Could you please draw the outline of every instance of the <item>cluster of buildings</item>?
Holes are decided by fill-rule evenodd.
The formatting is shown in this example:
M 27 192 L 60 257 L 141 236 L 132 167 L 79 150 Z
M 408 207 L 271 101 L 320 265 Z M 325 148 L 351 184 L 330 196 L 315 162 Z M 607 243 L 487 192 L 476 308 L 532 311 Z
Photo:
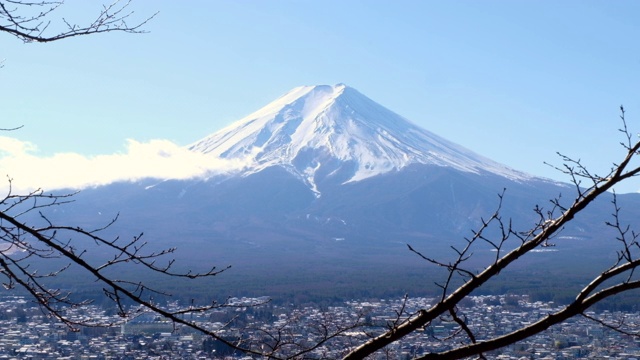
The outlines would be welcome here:
M 144 313 L 126 322 L 96 306 L 70 309 L 67 315 L 77 321 L 115 324 L 107 327 L 84 327 L 75 332 L 59 320 L 43 312 L 28 299 L 13 296 L 0 298 L 0 359 L 252 359 L 209 337 L 172 323 L 152 313 Z M 372 334 L 378 333 L 391 324 L 437 301 L 432 298 L 357 301 L 353 300 L 331 307 L 309 306 L 295 308 L 270 304 L 257 307 L 242 307 L 262 299 L 231 299 L 234 306 L 192 315 L 188 319 L 229 339 L 255 344 L 272 344 L 276 333 L 285 350 L 295 352 L 298 345 L 304 347 L 339 329 L 344 330 L 341 336 L 332 339 L 305 355 L 309 358 L 340 358 L 349 348 L 361 343 Z M 584 317 L 575 317 L 544 332 L 517 343 L 484 355 L 493 359 L 640 359 L 640 338 L 615 331 Z M 536 321 L 559 308 L 554 303 L 530 302 L 525 296 L 471 296 L 460 304 L 459 314 L 478 340 L 505 334 Z M 464 332 L 456 332 L 457 324 L 444 316 L 421 331 L 409 335 L 400 342 L 394 343 L 372 358 L 391 359 L 408 359 L 430 352 L 447 350 L 463 342 L 470 342 Z M 616 313 L 605 311 L 600 313 L 590 312 L 587 315 L 631 332 L 640 329 L 640 313 Z M 366 326 L 350 327 L 357 322 Z
M 589 310 L 586 315 L 611 325 L 611 329 L 583 316 L 574 317 L 539 334 L 530 337 L 525 340 L 483 355 L 490 359 L 517 360 L 540 359 L 622 359 L 629 360 L 640 359 L 640 336 L 627 335 L 634 332 L 640 334 L 640 314 L 604 311 L 597 313 Z M 459 307 L 459 314 L 478 341 L 507 334 L 533 323 L 563 308 L 551 302 L 530 302 L 526 296 L 506 295 L 471 296 Z M 455 348 L 461 343 L 470 343 L 469 338 L 451 318 L 445 316 L 422 331 L 414 333 L 403 339 L 402 343 L 392 344 L 390 349 L 398 359 L 411 358 L 425 353 L 444 351 Z M 349 302 L 350 306 L 355 308 L 370 307 L 376 309 L 373 320 L 387 323 L 395 319 L 394 309 L 404 307 L 406 313 L 411 313 L 430 304 L 434 304 L 435 299 L 419 298 L 402 301 L 383 300 L 365 303 Z M 614 327 L 623 331 L 615 331 Z

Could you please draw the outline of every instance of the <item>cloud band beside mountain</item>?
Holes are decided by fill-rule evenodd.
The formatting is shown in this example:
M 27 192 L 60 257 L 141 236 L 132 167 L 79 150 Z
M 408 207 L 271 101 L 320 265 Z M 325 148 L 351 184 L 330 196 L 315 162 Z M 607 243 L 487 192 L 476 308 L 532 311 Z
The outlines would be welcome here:
M 75 153 L 58 153 L 48 157 L 38 156 L 36 144 L 9 137 L 0 136 L 0 175 L 7 175 L 6 185 L 0 184 L 0 188 L 7 188 L 11 178 L 14 191 L 28 191 L 36 189 L 50 190 L 67 188 L 76 189 L 109 184 L 118 181 L 135 181 L 145 178 L 168 179 L 184 179 L 198 177 L 205 177 L 238 169 L 243 167 L 242 162 L 224 160 L 208 155 L 190 151 L 167 140 L 152 140 L 145 143 L 130 139 L 126 141 L 126 152 L 107 155 L 86 156 Z

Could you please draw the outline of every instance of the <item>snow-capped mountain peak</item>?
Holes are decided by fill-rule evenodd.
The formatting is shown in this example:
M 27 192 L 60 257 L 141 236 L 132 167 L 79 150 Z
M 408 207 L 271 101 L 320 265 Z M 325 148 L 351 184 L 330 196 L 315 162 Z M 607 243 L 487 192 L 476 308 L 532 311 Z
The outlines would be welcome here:
M 189 149 L 228 159 L 239 160 L 248 165 L 244 170 L 247 174 L 254 173 L 271 166 L 281 166 L 302 179 L 318 194 L 317 184 L 320 180 L 333 176 L 340 176 L 341 182 L 353 182 L 392 171 L 400 170 L 410 164 L 418 163 L 452 167 L 461 171 L 477 173 L 486 171 L 517 180 L 530 179 L 529 175 L 514 170 L 474 153 L 417 126 L 344 84 L 338 84 L 333 86 L 326 85 L 297 87 L 261 109 L 191 145 Z

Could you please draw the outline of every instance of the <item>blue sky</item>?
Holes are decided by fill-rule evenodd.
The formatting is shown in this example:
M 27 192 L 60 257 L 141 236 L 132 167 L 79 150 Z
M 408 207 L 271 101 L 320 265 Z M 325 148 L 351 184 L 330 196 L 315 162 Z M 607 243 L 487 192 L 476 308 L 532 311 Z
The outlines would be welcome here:
M 122 157 L 131 151 L 131 144 L 147 144 L 156 138 L 183 147 L 254 111 L 293 88 L 302 85 L 345 83 L 426 129 L 499 162 L 532 174 L 567 180 L 542 162 L 557 162 L 556 151 L 577 157 L 601 174 L 621 156 L 618 107 L 624 103 L 632 131 L 640 133 L 640 48 L 636 45 L 640 34 L 640 3 L 633 1 L 327 1 L 213 1 L 137 0 L 131 6 L 139 20 L 159 10 L 159 14 L 145 27 L 150 33 L 137 35 L 114 33 L 71 39 L 49 44 L 26 44 L 6 35 L 0 36 L 0 59 L 5 59 L 0 74 L 3 128 L 24 124 L 23 129 L 5 135 L 19 140 L 14 145 L 30 154 L 32 160 L 81 156 L 83 161 L 115 154 Z M 60 11 L 68 21 L 80 23 L 90 20 L 99 8 L 99 2 L 68 1 Z M 49 175 L 42 173 L 26 176 L 46 184 Z M 621 187 L 620 191 L 638 191 L 640 182 Z M 90 170 L 69 169 L 64 176 L 73 177 Z M 5 165 L 4 172 L 19 172 Z

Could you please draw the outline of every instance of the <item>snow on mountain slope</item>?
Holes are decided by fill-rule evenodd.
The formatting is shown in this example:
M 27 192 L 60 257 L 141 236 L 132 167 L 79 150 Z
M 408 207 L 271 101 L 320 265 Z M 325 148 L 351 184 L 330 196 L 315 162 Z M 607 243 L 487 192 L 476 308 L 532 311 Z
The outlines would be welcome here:
M 302 179 L 317 193 L 318 174 L 346 173 L 346 182 L 354 182 L 387 172 L 399 170 L 410 164 L 417 163 L 451 167 L 461 171 L 477 173 L 485 171 L 515 180 L 532 179 L 530 175 L 512 169 L 474 153 L 415 125 L 344 84 L 334 86 L 322 85 L 297 87 L 263 108 L 193 144 L 189 148 L 194 151 L 210 154 L 221 158 L 239 160 L 246 164 L 245 174 L 254 173 L 271 166 L 281 166 Z

